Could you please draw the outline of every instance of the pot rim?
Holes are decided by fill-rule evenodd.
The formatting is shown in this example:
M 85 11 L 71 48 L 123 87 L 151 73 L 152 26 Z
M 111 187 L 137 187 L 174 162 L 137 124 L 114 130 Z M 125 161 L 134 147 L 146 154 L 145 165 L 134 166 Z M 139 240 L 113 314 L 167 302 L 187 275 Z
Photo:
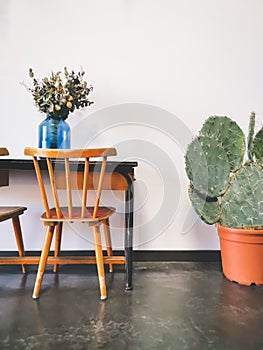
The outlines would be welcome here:
M 256 229 L 251 229 L 237 228 L 233 228 L 225 226 L 219 225 L 221 224 L 217 224 L 215 225 L 218 230 L 219 231 L 227 233 L 234 233 L 245 234 L 249 234 L 258 235 L 256 234 L 262 235 L 263 233 L 263 229 L 258 230 Z

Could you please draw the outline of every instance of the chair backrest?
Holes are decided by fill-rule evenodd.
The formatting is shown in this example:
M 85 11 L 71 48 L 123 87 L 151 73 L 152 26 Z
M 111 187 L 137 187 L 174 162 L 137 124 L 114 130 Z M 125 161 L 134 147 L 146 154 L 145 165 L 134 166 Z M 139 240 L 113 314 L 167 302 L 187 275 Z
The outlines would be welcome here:
M 73 209 L 72 190 L 77 189 L 82 189 L 81 202 L 81 207 L 80 218 L 85 218 L 86 213 L 88 188 L 89 187 L 88 182 L 90 178 L 90 159 L 96 158 L 96 172 L 99 172 L 98 184 L 95 186 L 96 193 L 93 213 L 92 216 L 95 220 L 99 206 L 104 176 L 106 168 L 107 156 L 115 156 L 117 153 L 115 148 L 83 149 L 51 149 L 29 148 L 25 148 L 24 154 L 33 157 L 34 166 L 47 218 L 51 218 L 50 205 L 51 201 L 48 197 L 48 190 L 46 187 L 47 183 L 50 184 L 53 197 L 53 204 L 56 210 L 56 214 L 58 218 L 62 218 L 61 206 L 58 191 L 60 189 L 66 189 L 67 196 L 68 219 L 73 219 Z M 82 171 L 82 178 L 81 185 L 75 183 L 76 179 L 73 175 Z M 45 177 L 42 172 L 48 170 L 48 177 L 49 181 L 44 181 Z M 46 162 L 47 167 L 40 165 L 40 161 L 42 164 L 44 159 Z
M 0 147 L 0 156 L 6 155 L 10 155 L 9 154 L 8 150 L 4 147 Z
M 3 186 L 8 186 L 9 184 L 9 170 L 7 169 L 0 169 L 0 187 Z M 0 147 L 0 156 L 4 156 L 9 155 L 9 154 L 8 150 L 4 147 Z

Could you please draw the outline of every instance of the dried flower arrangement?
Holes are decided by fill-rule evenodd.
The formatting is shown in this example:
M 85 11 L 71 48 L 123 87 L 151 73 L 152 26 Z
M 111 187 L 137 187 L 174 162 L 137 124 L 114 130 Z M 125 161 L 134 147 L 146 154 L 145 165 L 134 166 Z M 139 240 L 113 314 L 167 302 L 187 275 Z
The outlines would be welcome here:
M 68 115 L 76 109 L 83 108 L 89 106 L 93 103 L 89 99 L 89 93 L 93 90 L 93 86 L 88 86 L 87 82 L 83 78 L 85 72 L 82 70 L 76 73 L 74 71 L 68 72 L 67 67 L 64 67 L 64 78 L 61 78 L 62 72 L 52 73 L 50 78 L 44 77 L 42 80 L 36 79 L 32 68 L 29 69 L 29 75 L 33 80 L 33 88 L 27 86 L 23 83 L 27 90 L 31 92 L 32 94 L 35 106 L 40 110 L 38 111 L 45 113 L 54 119 L 67 119 Z

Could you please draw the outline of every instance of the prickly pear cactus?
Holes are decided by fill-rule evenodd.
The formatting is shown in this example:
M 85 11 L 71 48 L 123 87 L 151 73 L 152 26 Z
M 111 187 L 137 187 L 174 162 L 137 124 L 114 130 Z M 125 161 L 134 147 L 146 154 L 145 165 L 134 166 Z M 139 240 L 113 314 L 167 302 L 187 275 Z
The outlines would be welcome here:
M 227 117 L 213 116 L 207 119 L 202 128 L 198 136 L 189 145 L 185 156 L 186 172 L 190 180 L 189 197 L 196 212 L 202 220 L 209 224 L 220 223 L 221 225 L 236 228 L 262 228 L 263 224 L 263 127 L 254 138 L 255 116 L 253 112 L 250 118 L 248 138 L 247 139 L 248 144 L 247 148 L 248 160 L 244 159 L 246 149 L 245 136 L 241 129 L 234 121 Z

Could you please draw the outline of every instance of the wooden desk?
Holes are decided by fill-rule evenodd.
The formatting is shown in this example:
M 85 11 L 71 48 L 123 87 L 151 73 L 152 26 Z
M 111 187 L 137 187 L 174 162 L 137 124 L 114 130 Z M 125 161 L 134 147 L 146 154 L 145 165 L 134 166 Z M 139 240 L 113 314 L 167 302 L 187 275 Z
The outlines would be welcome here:
M 138 162 L 118 162 L 108 162 L 106 170 L 105 182 L 104 189 L 117 190 L 125 191 L 125 224 L 124 247 L 126 264 L 125 265 L 126 276 L 125 281 L 125 290 L 132 290 L 133 254 L 133 220 L 134 198 L 134 189 L 133 185 L 134 177 L 134 168 L 138 166 Z M 34 171 L 33 161 L 30 159 L 0 159 L 0 178 L 1 176 L 1 169 L 6 175 L 6 171 L 13 170 L 17 170 Z M 0 258 L 0 264 L 37 264 L 39 260 L 39 257 L 25 257 L 22 258 L 18 257 L 8 257 Z M 76 162 L 72 162 L 71 165 L 76 171 L 77 174 L 82 165 Z M 91 170 L 96 173 L 96 163 L 91 163 Z M 40 160 L 40 167 L 45 170 L 45 161 Z M 54 262 L 51 256 L 47 263 L 53 264 Z M 94 185 L 90 184 L 91 188 Z

